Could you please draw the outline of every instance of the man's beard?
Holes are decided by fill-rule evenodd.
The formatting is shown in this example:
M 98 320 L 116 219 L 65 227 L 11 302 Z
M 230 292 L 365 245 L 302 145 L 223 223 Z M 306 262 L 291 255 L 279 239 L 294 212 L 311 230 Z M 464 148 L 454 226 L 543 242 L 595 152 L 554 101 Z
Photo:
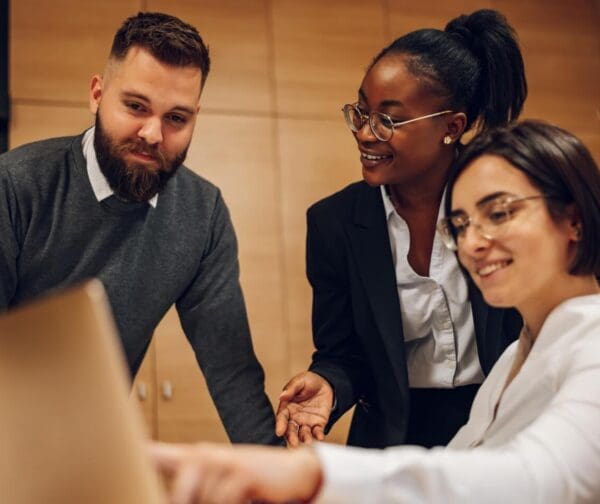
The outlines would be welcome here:
M 95 127 L 94 145 L 99 167 L 118 198 L 126 201 L 139 202 L 147 202 L 164 188 L 169 180 L 176 172 L 183 162 L 187 154 L 189 144 L 172 159 L 167 159 L 156 146 L 151 146 L 141 139 L 129 140 L 118 143 L 113 140 L 102 126 L 99 112 L 96 116 Z M 128 163 L 122 157 L 129 152 L 143 152 L 153 157 L 158 166 L 151 166 L 136 162 Z

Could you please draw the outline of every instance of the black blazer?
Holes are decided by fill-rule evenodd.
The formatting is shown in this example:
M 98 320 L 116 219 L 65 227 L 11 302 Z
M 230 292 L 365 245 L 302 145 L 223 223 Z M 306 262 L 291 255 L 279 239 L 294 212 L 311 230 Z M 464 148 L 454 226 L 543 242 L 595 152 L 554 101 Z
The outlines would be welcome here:
M 397 288 L 384 208 L 379 188 L 370 187 L 364 182 L 358 182 L 315 204 L 307 211 L 307 275 L 313 289 L 312 325 L 315 348 L 310 369 L 327 379 L 335 389 L 336 407 L 332 413 L 328 428 L 347 410 L 357 403 L 347 444 L 369 447 L 382 447 L 401 444 L 405 441 L 409 406 L 409 391 L 403 333 Z M 492 308 L 485 304 L 479 291 L 468 277 L 469 290 L 480 362 L 483 372 L 487 374 L 506 346 L 516 338 L 521 327 L 521 319 L 515 311 Z

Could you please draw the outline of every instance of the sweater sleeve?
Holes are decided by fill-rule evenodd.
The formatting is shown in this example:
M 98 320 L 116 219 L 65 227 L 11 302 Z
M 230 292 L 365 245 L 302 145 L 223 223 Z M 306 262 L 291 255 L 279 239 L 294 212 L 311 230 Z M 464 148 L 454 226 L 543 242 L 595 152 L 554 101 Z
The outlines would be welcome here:
M 254 353 L 244 301 L 239 281 L 239 269 L 236 237 L 226 206 L 219 192 L 216 198 L 210 226 L 210 238 L 195 279 L 176 305 L 184 331 L 194 350 L 198 362 L 203 372 L 212 398 L 231 441 L 237 443 L 281 444 L 274 434 L 274 416 L 272 407 L 264 391 L 264 375 L 263 370 Z
M 11 182 L 7 168 L 0 161 L 0 312 L 7 310 L 15 294 L 18 282 L 17 275 L 17 262 L 19 254 L 19 246 L 16 233 L 19 217 L 18 208 L 14 191 Z

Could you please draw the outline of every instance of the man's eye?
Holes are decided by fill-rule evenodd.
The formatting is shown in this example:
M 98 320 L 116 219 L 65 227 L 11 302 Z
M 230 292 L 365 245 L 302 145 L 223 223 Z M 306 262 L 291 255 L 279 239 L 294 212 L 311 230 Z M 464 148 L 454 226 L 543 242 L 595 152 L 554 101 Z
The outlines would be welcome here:
M 172 114 L 168 116 L 167 115 L 167 119 L 172 122 L 176 124 L 181 125 L 185 124 L 187 122 L 187 118 L 183 116 L 176 114 Z
M 126 105 L 129 109 L 137 112 L 141 111 L 145 110 L 144 109 L 143 105 L 137 102 L 127 102 Z

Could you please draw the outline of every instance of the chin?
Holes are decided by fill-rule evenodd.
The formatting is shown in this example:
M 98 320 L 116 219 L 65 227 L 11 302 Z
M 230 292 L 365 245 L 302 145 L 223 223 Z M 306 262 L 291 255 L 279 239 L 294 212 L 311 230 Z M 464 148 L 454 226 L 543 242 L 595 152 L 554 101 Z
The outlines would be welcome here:
M 362 173 L 363 178 L 366 183 L 370 186 L 373 187 L 377 187 L 382 185 L 385 184 L 377 174 L 368 171 L 363 168 Z
M 399 183 L 389 176 L 390 175 L 379 171 L 370 171 L 364 168 L 363 167 L 362 172 L 363 179 L 370 187 L 377 187 L 385 185 L 393 185 Z
M 511 296 L 504 292 L 502 292 L 497 289 L 481 289 L 482 294 L 484 299 L 488 305 L 498 308 L 510 308 L 515 306 L 515 297 Z

